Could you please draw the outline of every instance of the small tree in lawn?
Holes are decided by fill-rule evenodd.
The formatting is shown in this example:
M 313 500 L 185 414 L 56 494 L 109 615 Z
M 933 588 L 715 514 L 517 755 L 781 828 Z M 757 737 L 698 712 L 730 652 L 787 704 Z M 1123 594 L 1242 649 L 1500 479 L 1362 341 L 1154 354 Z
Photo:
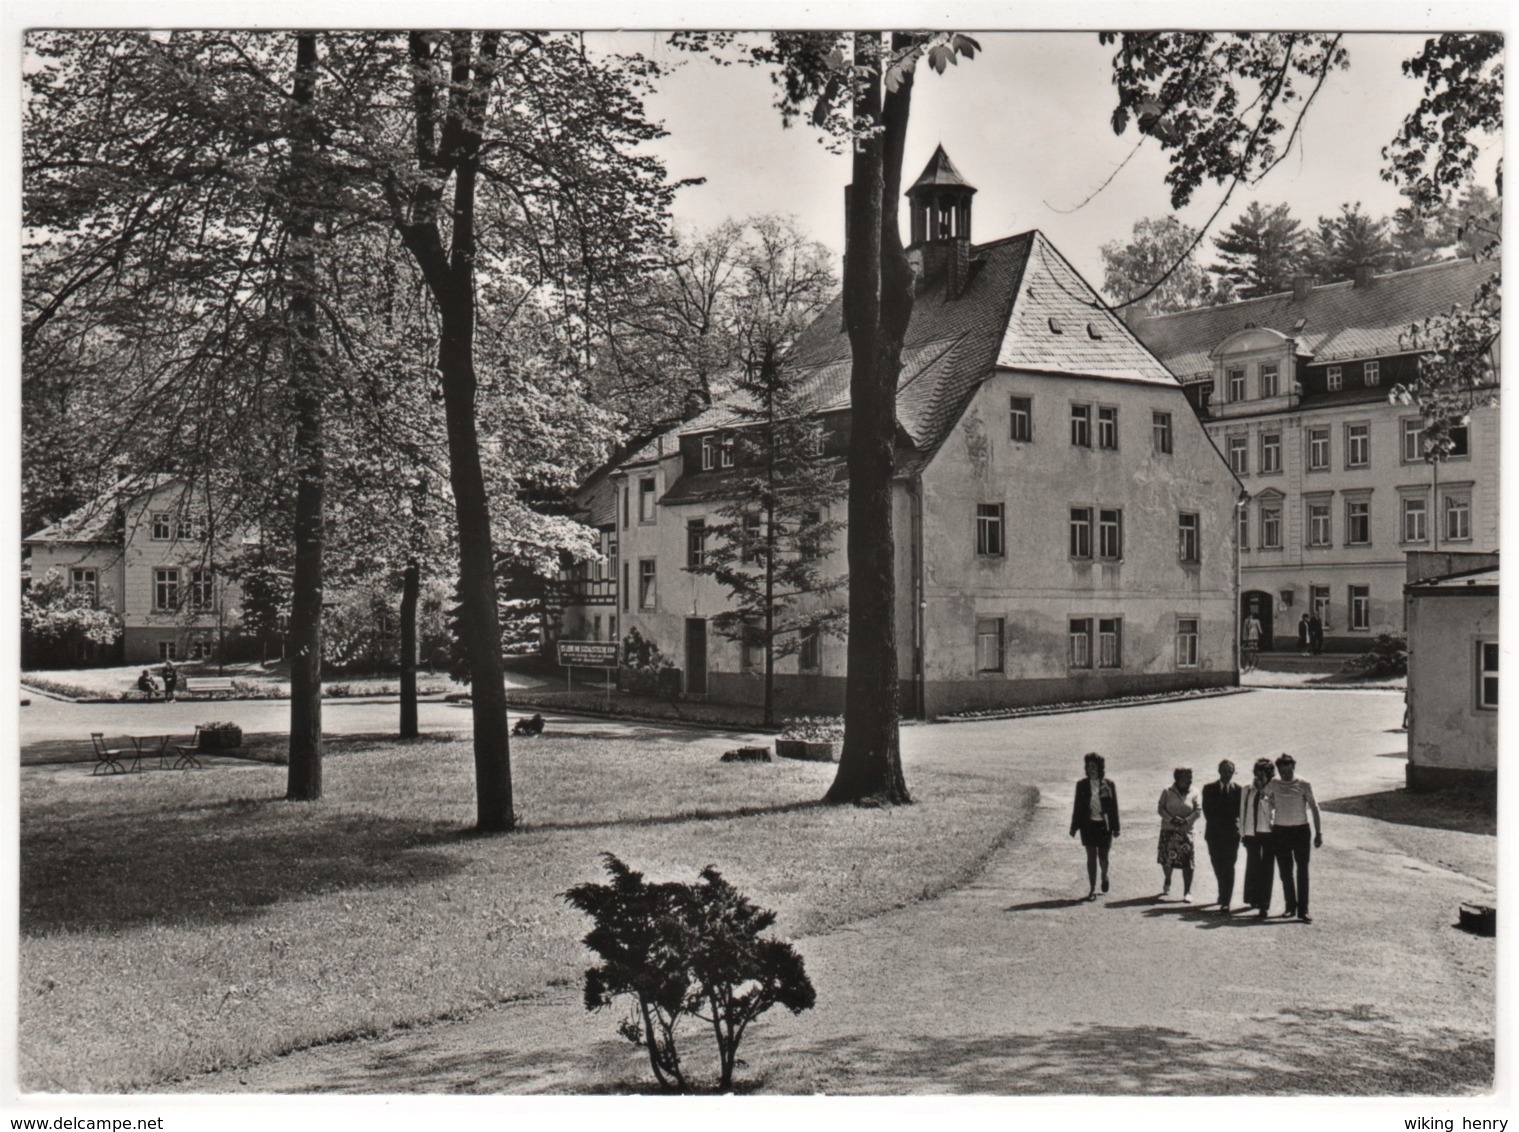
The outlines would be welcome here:
M 846 583 L 846 576 L 823 573 L 835 533 L 845 524 L 826 518 L 828 508 L 843 496 L 839 462 L 823 459 L 823 423 L 811 415 L 798 376 L 780 359 L 774 343 L 765 343 L 737 385 L 734 405 L 739 424 L 731 444 L 736 475 L 723 489 L 732 501 L 718 511 L 719 522 L 692 533 L 687 570 L 714 578 L 728 589 L 733 607 L 712 619 L 715 629 L 726 638 L 765 650 L 764 723 L 773 724 L 775 660 L 798 653 L 809 635 L 841 635 L 848 608 L 826 601 Z

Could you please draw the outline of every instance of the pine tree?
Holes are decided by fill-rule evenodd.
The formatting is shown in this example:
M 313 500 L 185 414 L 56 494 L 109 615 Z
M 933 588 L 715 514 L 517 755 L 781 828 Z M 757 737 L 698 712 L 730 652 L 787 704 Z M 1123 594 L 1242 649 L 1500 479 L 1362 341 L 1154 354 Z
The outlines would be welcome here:
M 1210 269 L 1232 282 L 1240 298 L 1251 298 L 1291 289 L 1293 276 L 1303 264 L 1305 238 L 1299 222 L 1290 216 L 1286 203 L 1269 208 L 1253 201 L 1247 209 L 1214 243 L 1222 262 Z
M 1352 279 L 1360 267 L 1380 268 L 1392 257 L 1393 248 L 1387 236 L 1388 221 L 1374 219 L 1362 211 L 1360 202 L 1341 204 L 1339 216 L 1320 217 L 1308 256 L 1312 272 L 1320 282 Z
M 713 619 L 714 629 L 728 639 L 765 650 L 764 722 L 775 722 L 774 672 L 776 660 L 798 653 L 812 634 L 842 635 L 847 608 L 826 600 L 846 583 L 845 576 L 824 574 L 834 536 L 845 524 L 827 517 L 829 507 L 842 497 L 841 461 L 828 459 L 824 424 L 809 412 L 803 384 L 781 358 L 775 344 L 767 344 L 745 368 L 744 377 L 737 383 L 733 405 L 737 419 L 732 444 L 735 473 L 724 487 L 730 502 L 718 510 L 716 524 L 689 530 L 689 572 L 714 578 L 729 590 L 730 608 Z

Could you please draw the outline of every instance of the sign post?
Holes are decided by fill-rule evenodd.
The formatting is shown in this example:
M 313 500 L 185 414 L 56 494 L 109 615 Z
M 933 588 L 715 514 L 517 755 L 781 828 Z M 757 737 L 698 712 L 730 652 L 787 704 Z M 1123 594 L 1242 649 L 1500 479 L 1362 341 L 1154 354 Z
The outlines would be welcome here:
M 609 712 L 611 684 L 614 678 L 612 674 L 618 666 L 619 645 L 615 642 L 559 640 L 557 644 L 558 663 L 566 669 L 567 691 L 572 691 L 572 673 L 574 667 L 590 667 L 603 669 L 605 676 L 606 707 Z

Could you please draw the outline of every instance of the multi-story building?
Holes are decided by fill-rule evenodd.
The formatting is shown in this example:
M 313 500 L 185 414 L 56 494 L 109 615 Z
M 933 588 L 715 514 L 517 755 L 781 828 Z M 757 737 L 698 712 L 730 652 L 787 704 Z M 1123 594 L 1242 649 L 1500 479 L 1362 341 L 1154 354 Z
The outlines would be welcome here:
M 211 659 L 217 657 L 229 633 L 236 631 L 242 592 L 220 569 L 221 558 L 243 536 L 221 537 L 211 529 L 214 515 L 201 491 L 170 475 L 123 481 L 82 508 L 23 540 L 34 583 L 53 569 L 74 589 L 87 594 L 97 606 L 119 616 L 123 634 L 115 651 L 82 644 L 79 662 L 148 663 L 165 659 Z
M 903 350 L 897 402 L 899 429 L 893 498 L 897 588 L 896 615 L 904 710 L 920 715 L 1231 683 L 1237 679 L 1235 616 L 1235 509 L 1240 486 L 1192 412 L 1180 385 L 1037 231 L 978 246 L 970 243 L 971 188 L 940 149 L 909 193 L 918 291 Z M 710 620 L 727 605 L 719 583 L 687 569 L 704 554 L 709 516 L 733 497 L 738 449 L 730 435 L 745 424 L 729 405 L 719 405 L 620 461 L 595 494 L 611 502 L 617 553 L 610 566 L 620 634 L 636 629 L 680 665 L 686 694 L 755 703 L 762 692 L 763 650 L 714 634 Z M 837 300 L 797 341 L 790 355 L 820 429 L 818 459 L 842 462 L 849 445 L 851 351 Z M 776 666 L 781 711 L 837 710 L 842 705 L 846 649 L 839 639 L 817 634 Z M 565 635 L 590 634 L 602 607 L 588 603 L 565 610 Z M 824 572 L 845 574 L 844 534 L 840 534 Z M 848 523 L 842 499 L 827 517 Z
M 1498 547 L 1499 413 L 1495 407 L 1477 407 L 1453 437 L 1456 449 L 1446 460 L 1427 460 L 1417 408 L 1391 402 L 1388 391 L 1417 377 L 1419 353 L 1408 340 L 1413 323 L 1466 303 L 1498 267 L 1492 262 L 1461 260 L 1377 276 L 1365 269 L 1352 281 L 1317 286 L 1303 276 L 1290 292 L 1139 320 L 1135 328 L 1141 339 L 1185 384 L 1200 418 L 1251 496 L 1238 513 L 1242 610 L 1254 611 L 1264 625 L 1264 647 L 1294 647 L 1302 613 L 1316 609 L 1325 626 L 1326 649 L 1363 652 L 1376 633 L 1404 631 L 1405 553 L 1430 550 L 1490 551 Z

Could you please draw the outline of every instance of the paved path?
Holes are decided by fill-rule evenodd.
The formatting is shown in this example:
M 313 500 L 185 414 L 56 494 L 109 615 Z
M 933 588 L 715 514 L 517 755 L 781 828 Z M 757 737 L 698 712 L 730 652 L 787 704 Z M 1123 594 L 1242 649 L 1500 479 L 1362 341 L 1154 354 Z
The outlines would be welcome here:
M 1390 693 L 1262 691 L 1236 697 L 1045 718 L 903 729 L 909 783 L 915 763 L 953 762 L 1038 782 L 1044 797 L 1026 834 L 1005 848 L 974 883 L 938 898 L 798 942 L 818 991 L 818 1007 L 804 1016 L 767 1015 L 743 1048 L 767 1088 L 779 1092 L 1196 1093 L 1441 1093 L 1478 1087 L 1491 1073 L 1494 1014 L 1494 943 L 1452 929 L 1460 901 L 1493 896 L 1497 846 L 1491 837 L 1389 824 L 1332 810 L 1336 802 L 1402 785 L 1401 695 Z M 611 1036 L 613 1017 L 585 1013 L 573 986 L 467 1020 L 321 1048 L 183 1083 L 185 1092 L 566 1092 L 649 1087 L 641 1052 Z M 1199 786 L 1225 752 L 1240 766 L 1285 748 L 1330 809 L 1325 815 L 1326 847 L 1313 858 L 1315 924 L 1219 917 L 1207 908 L 1157 902 L 1154 802 L 1178 762 L 1194 765 Z M 1120 789 L 1126 832 L 1115 847 L 1112 894 L 1097 903 L 1085 903 L 1084 854 L 1067 836 L 1070 791 L 1086 749 L 1102 750 Z M 1196 895 L 1213 897 L 1213 879 L 1204 864 Z

